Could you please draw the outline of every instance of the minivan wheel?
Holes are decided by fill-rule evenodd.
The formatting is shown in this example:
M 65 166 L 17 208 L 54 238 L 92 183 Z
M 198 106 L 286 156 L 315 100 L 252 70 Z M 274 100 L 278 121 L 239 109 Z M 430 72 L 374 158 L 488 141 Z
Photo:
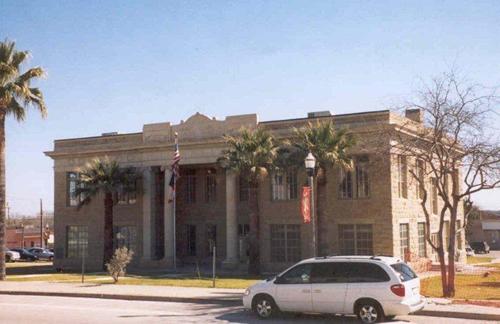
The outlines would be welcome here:
M 379 305 L 373 302 L 367 301 L 368 302 L 363 302 L 358 305 L 356 314 L 360 320 L 364 323 L 375 323 L 383 321 L 384 316 L 382 311 Z
M 277 307 L 271 297 L 267 296 L 263 295 L 265 296 L 258 296 L 253 304 L 253 310 L 260 318 L 265 319 L 272 317 L 278 311 Z

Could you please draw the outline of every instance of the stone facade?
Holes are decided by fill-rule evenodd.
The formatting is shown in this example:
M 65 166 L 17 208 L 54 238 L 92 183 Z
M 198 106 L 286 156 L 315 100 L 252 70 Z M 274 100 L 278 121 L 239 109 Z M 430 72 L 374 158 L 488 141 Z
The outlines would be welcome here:
M 106 156 L 117 161 L 124 166 L 133 166 L 142 172 L 142 179 L 138 186 L 138 194 L 133 203 L 116 205 L 114 211 L 114 225 L 128 227 L 135 252 L 134 267 L 173 267 L 174 226 L 172 194 L 169 184 L 171 174 L 169 167 L 173 153 L 174 132 L 179 134 L 179 147 L 182 158 L 180 164 L 181 176 L 177 184 L 176 205 L 176 236 L 177 264 L 185 264 L 210 262 L 212 245 L 217 246 L 217 256 L 224 266 L 242 266 L 246 260 L 246 234 L 248 227 L 248 205 L 238 175 L 227 172 L 216 163 L 225 145 L 222 135 L 235 135 L 242 128 L 264 128 L 279 138 L 288 138 L 292 133 L 293 127 L 300 127 L 311 121 L 332 119 L 337 127 L 345 127 L 355 134 L 357 143 L 350 153 L 364 165 L 363 169 L 353 171 L 354 177 L 367 183 L 366 188 L 353 182 L 351 197 L 342 197 L 341 170 L 337 168 L 327 169 L 318 201 L 318 241 L 320 255 L 340 254 L 353 244 L 359 252 L 367 245 L 372 254 L 400 256 L 400 223 L 409 223 L 409 250 L 418 250 L 418 223 L 424 220 L 409 174 L 407 199 L 398 196 L 398 170 L 396 158 L 385 130 L 409 120 L 387 111 L 354 114 L 302 118 L 298 119 L 258 122 L 256 115 L 229 116 L 224 120 L 216 120 L 197 113 L 178 125 L 167 123 L 144 125 L 143 132 L 132 134 L 107 134 L 98 137 L 56 140 L 53 151 L 45 153 L 54 160 L 55 202 L 55 267 L 75 268 L 81 265 L 81 254 L 74 252 L 73 239 L 67 236 L 71 226 L 87 226 L 88 248 L 86 263 L 89 268 L 99 268 L 102 262 L 104 201 L 98 197 L 90 204 L 79 209 L 69 205 L 68 172 L 76 172 L 93 158 Z M 281 270 L 294 260 L 272 255 L 282 251 L 296 259 L 311 256 L 312 233 L 310 224 L 303 224 L 300 213 L 300 189 L 307 181 L 305 171 L 300 166 L 293 180 L 286 180 L 295 190 L 295 194 L 286 193 L 286 199 L 273 199 L 272 174 L 264 180 L 259 190 L 261 260 L 264 270 L 270 272 Z M 427 246 L 427 255 L 432 258 L 431 248 Z

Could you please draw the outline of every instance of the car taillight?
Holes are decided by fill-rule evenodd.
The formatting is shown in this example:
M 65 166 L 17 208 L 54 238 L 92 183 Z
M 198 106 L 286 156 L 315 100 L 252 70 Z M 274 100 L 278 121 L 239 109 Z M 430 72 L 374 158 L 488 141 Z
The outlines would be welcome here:
M 402 284 L 391 285 L 391 291 L 396 295 L 400 297 L 404 297 L 405 295 L 405 286 Z

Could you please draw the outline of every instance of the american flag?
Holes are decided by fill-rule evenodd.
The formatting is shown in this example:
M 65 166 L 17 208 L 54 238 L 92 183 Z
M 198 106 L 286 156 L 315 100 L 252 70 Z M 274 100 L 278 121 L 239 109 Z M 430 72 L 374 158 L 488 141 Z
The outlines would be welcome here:
M 172 174 L 169 185 L 171 186 L 173 191 L 175 191 L 175 179 L 178 177 L 179 173 L 179 162 L 181 158 L 178 145 L 178 135 L 179 134 L 175 133 L 175 137 L 174 152 L 171 166 Z

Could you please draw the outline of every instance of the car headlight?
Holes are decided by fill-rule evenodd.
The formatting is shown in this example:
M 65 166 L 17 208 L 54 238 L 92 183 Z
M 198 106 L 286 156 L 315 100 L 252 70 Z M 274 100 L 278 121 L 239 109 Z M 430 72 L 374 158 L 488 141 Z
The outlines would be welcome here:
M 244 294 L 244 296 L 248 296 L 250 293 L 250 288 L 246 288 L 248 289 L 245 289 Z

